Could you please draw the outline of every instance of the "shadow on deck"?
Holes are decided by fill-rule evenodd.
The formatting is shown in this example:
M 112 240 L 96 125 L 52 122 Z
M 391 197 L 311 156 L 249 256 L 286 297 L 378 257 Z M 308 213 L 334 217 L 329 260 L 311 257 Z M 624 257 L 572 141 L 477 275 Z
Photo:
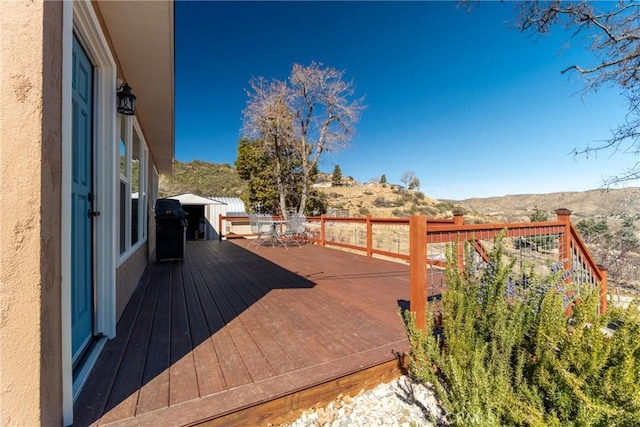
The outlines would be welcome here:
M 398 362 L 408 350 L 408 341 L 397 307 L 406 307 L 409 296 L 409 269 L 407 265 L 367 258 L 359 255 L 309 245 L 286 249 L 266 247 L 246 249 L 247 240 L 187 242 L 185 262 L 150 264 L 118 323 L 117 337 L 107 343 L 74 407 L 75 425 L 191 425 L 207 422 L 211 424 L 261 424 L 357 388 L 399 375 Z

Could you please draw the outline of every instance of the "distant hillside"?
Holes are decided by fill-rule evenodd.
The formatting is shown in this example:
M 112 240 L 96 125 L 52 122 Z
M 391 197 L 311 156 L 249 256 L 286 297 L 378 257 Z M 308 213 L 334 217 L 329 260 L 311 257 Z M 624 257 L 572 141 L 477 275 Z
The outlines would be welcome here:
M 535 207 L 551 212 L 559 208 L 565 208 L 571 210 L 575 220 L 588 217 L 601 218 L 618 218 L 624 214 L 635 216 L 640 213 L 640 187 L 629 187 L 621 189 L 601 190 L 593 190 L 581 192 L 563 192 L 544 194 L 511 195 L 500 197 L 466 199 L 454 202 L 465 207 L 470 211 L 479 212 L 497 220 L 510 222 L 528 220 L 528 216 L 532 213 Z
M 360 184 L 347 175 L 339 186 L 331 186 L 331 174 L 319 173 L 321 184 L 314 189 L 326 193 L 329 209 L 355 218 L 370 215 L 378 218 L 407 217 L 413 214 L 421 214 L 431 218 L 451 218 L 454 211 L 464 211 L 467 224 L 479 223 L 528 222 L 536 207 L 549 213 L 549 220 L 555 220 L 555 209 L 564 208 L 571 210 L 574 224 L 585 218 L 604 219 L 612 231 L 620 230 L 622 215 L 629 215 L 640 223 L 640 187 L 609 190 L 594 190 L 582 192 L 564 192 L 545 194 L 508 195 L 503 197 L 475 198 L 460 200 L 436 200 L 417 190 L 408 190 L 396 185 L 375 183 Z M 245 188 L 234 167 L 227 164 L 216 164 L 195 160 L 191 162 L 175 162 L 173 176 L 160 176 L 159 193 L 161 197 L 182 193 L 192 193 L 202 196 L 239 197 Z M 614 285 L 613 273 L 620 274 L 619 286 L 640 288 L 638 277 L 640 254 L 631 252 L 626 254 L 621 269 L 610 268 L 610 283 Z M 594 245 L 594 256 L 609 256 L 611 252 L 606 246 Z M 640 225 L 636 223 L 636 229 L 640 229 Z
M 503 197 L 475 198 L 460 200 L 434 200 L 419 191 L 403 190 L 395 186 L 369 183 L 361 184 L 345 175 L 343 186 L 335 187 L 317 188 L 327 195 L 330 209 L 341 209 L 348 210 L 350 216 L 362 216 L 368 214 L 378 217 L 405 216 L 415 213 L 421 213 L 431 217 L 451 217 L 453 210 L 464 210 L 467 222 L 514 222 L 527 221 L 536 207 L 549 212 L 552 219 L 553 211 L 559 208 L 566 208 L 572 211 L 574 220 L 590 217 L 612 220 L 618 219 L 624 213 L 640 219 L 640 188 L 636 187 L 607 190 L 594 190 L 582 192 L 564 192 L 545 194 L 508 195 Z M 175 162 L 173 176 L 160 176 L 159 193 L 161 197 L 182 193 L 192 193 L 203 196 L 239 197 L 244 190 L 245 185 L 238 175 L 234 167 L 228 164 L 216 164 L 197 160 L 190 162 Z M 331 182 L 331 174 L 319 173 L 319 179 Z
M 184 193 L 191 193 L 206 197 L 214 196 L 223 197 L 239 197 L 245 186 L 244 182 L 240 179 L 234 167 L 227 164 L 217 164 L 196 160 L 190 162 L 183 162 L 175 161 L 172 176 L 166 175 L 161 175 L 159 179 L 159 195 L 162 197 Z

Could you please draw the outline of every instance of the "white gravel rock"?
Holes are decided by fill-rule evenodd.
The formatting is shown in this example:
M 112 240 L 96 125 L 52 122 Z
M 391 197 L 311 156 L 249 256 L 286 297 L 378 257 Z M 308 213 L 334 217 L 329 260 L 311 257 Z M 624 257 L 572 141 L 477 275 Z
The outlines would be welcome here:
M 372 390 L 360 392 L 356 397 L 341 396 L 323 408 L 313 408 L 305 412 L 295 421 L 280 425 L 288 427 L 356 427 L 374 426 L 395 427 L 413 427 L 434 426 L 438 422 L 442 423 L 444 417 L 432 390 L 422 384 L 415 382 L 406 376 L 402 376 L 397 379 L 388 383 L 381 384 Z

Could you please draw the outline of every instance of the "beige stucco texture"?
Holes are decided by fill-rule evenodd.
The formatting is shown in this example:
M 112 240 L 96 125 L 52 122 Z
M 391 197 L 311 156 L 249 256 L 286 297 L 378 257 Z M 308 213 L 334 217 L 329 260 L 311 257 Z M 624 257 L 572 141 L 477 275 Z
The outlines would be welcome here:
M 61 308 L 60 234 L 61 132 L 62 2 L 22 1 L 0 2 L 0 98 L 0 189 L 0 426 L 61 425 Z

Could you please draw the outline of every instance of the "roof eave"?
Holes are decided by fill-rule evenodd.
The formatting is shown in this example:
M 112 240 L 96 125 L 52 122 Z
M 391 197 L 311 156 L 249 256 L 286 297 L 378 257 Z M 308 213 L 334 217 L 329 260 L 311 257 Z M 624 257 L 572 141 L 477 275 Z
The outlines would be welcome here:
M 119 77 L 129 84 L 136 96 L 136 115 L 141 126 L 158 172 L 171 174 L 175 150 L 175 101 L 174 24 L 174 1 L 100 1 L 98 5 L 119 65 Z

